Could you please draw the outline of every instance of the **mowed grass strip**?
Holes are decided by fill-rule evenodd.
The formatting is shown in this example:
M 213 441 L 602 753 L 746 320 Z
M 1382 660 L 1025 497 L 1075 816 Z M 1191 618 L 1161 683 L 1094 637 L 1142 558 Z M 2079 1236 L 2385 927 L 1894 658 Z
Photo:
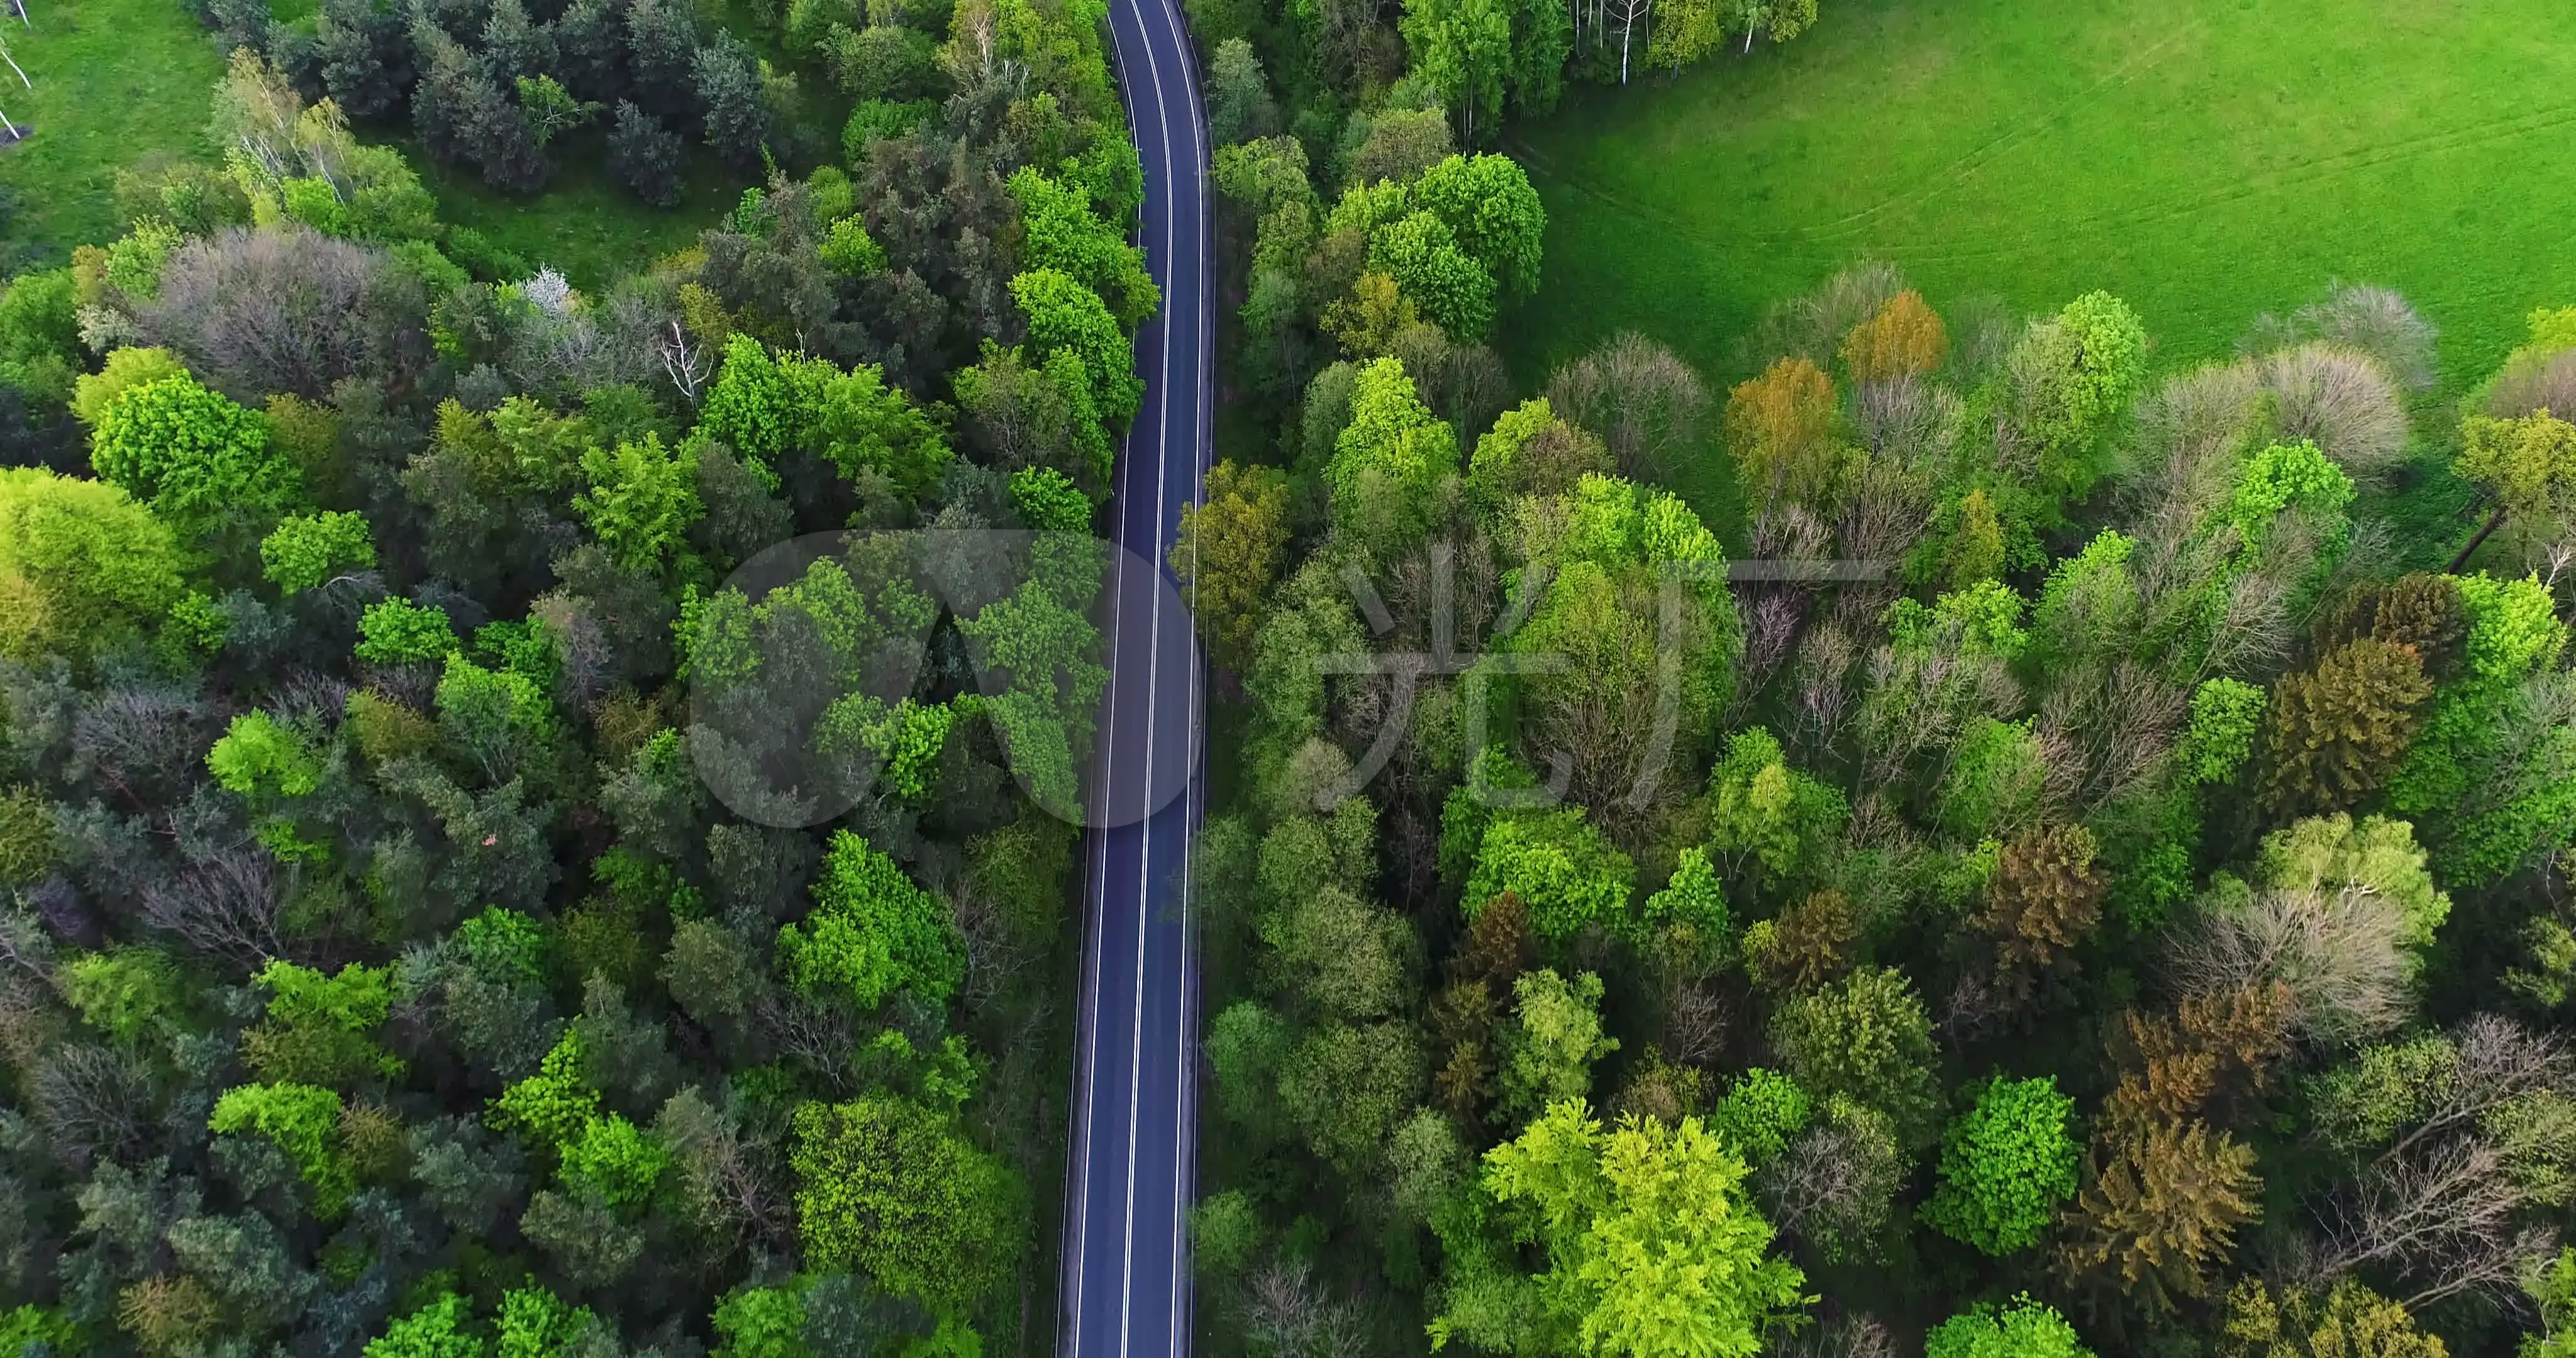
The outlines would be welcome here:
M 2456 389 L 2491 368 L 2518 339 L 2531 306 L 2576 302 L 2576 55 L 2560 0 L 2501 0 L 2429 5 L 2388 0 L 1828 0 L 1821 23 L 1789 47 L 1721 54 L 1680 78 L 1583 92 L 1555 117 L 1516 125 L 1508 147 L 1527 161 L 1550 214 L 1544 291 L 1501 327 L 1515 371 L 1528 382 L 1613 331 L 1635 328 L 1675 346 L 1717 380 L 1743 376 L 1742 337 L 1769 306 L 1863 257 L 1895 262 L 1937 307 L 1987 295 L 2034 313 L 2095 287 L 2118 292 L 2142 313 L 2166 367 L 2227 353 L 2260 311 L 2295 309 L 2337 279 L 2398 287 L 2441 328 L 2445 386 Z

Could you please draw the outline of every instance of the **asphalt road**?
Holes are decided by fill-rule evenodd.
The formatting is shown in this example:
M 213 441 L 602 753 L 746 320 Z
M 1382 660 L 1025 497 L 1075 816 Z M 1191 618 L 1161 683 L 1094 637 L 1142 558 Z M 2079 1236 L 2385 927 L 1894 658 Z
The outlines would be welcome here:
M 1183 1354 L 1190 1344 L 1192 1291 L 1186 1225 L 1195 1190 L 1197 968 L 1186 904 L 1188 862 L 1201 818 L 1203 670 L 1192 627 L 1171 590 L 1144 579 L 1141 564 L 1166 561 L 1180 507 L 1198 496 L 1212 441 L 1212 322 L 1207 140 L 1194 53 L 1176 0 L 1111 0 L 1114 57 L 1144 173 L 1140 242 L 1163 296 L 1161 314 L 1138 331 L 1135 355 L 1147 394 L 1119 462 L 1111 512 L 1128 572 L 1114 582 L 1109 623 L 1111 681 L 1099 730 L 1095 825 L 1086 860 L 1087 919 L 1065 1225 L 1059 1354 L 1087 1358 Z

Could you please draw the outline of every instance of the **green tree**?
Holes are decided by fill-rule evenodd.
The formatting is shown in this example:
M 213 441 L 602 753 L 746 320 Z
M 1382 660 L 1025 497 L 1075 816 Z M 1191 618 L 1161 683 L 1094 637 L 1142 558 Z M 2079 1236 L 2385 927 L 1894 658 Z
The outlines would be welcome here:
M 1489 126 L 1498 120 L 1513 61 L 1511 7 L 1502 0 L 1406 0 L 1399 26 L 1415 70 L 1439 90 L 1445 103 L 1460 114 L 1463 143 L 1476 145 L 1479 117 Z
M 1081 186 L 1049 178 L 1033 167 L 1023 167 L 1012 175 L 1005 186 L 1019 205 L 1023 233 L 1022 258 L 1026 268 L 1056 271 L 1086 286 L 1107 302 L 1120 324 L 1133 328 L 1158 310 L 1161 296 L 1146 271 L 1143 252 L 1127 241 L 1119 229 L 1093 212 L 1089 192 Z
M 1718 875 L 1705 849 L 1694 846 L 1681 850 L 1668 885 L 1647 898 L 1643 908 L 1643 922 L 1651 929 L 1688 928 L 1708 946 L 1721 946 L 1732 932 L 1732 920 Z
M 300 473 L 291 462 L 270 446 L 265 418 L 182 374 L 151 381 L 118 393 L 101 412 L 93 442 L 92 461 L 102 478 L 123 487 L 173 524 L 201 534 L 229 517 L 256 517 L 281 511 L 301 497 Z
M 483 1358 L 487 1351 L 487 1343 L 471 1330 L 471 1301 L 450 1291 L 390 1324 L 384 1334 L 366 1343 L 363 1358 Z
M 357 1189 L 353 1170 L 338 1141 L 343 1108 L 341 1095 L 331 1090 L 296 1084 L 251 1084 L 229 1090 L 216 1101 L 208 1126 L 216 1135 L 256 1133 L 276 1144 L 315 1194 L 315 1213 L 327 1221 L 340 1215 Z
M 1033 363 L 1025 349 L 987 345 L 980 363 L 954 373 L 953 381 L 969 439 L 994 466 L 1012 470 L 1040 465 L 1060 470 L 1093 495 L 1106 497 L 1114 456 L 1092 397 L 1088 371 L 1079 355 L 1061 349 Z
M 1487 1229 L 1536 1243 L 1547 1265 L 1536 1277 L 1519 1276 L 1506 1248 L 1454 1226 L 1444 1230 L 1451 1279 L 1443 1312 L 1430 1325 L 1435 1350 L 1458 1338 L 1483 1349 L 1510 1352 L 1580 1352 L 1650 1358 L 1714 1355 L 1749 1358 L 1789 1310 L 1803 1303 L 1804 1276 L 1791 1262 L 1768 1255 L 1773 1232 L 1744 1194 L 1745 1165 L 1692 1117 L 1672 1126 L 1632 1115 L 1606 1130 L 1579 1099 L 1556 1104 L 1514 1139 L 1488 1152 L 1479 1185 L 1489 1203 Z
M 1207 66 L 1206 93 L 1210 142 L 1221 147 L 1278 132 L 1279 111 L 1258 57 L 1249 42 L 1240 36 L 1217 39 Z
M 536 1073 L 510 1084 L 491 1105 L 489 1117 L 496 1128 L 524 1130 L 549 1147 L 564 1145 L 579 1135 L 598 1114 L 601 1100 L 585 1074 L 586 1052 L 577 1028 L 567 1029 L 542 1059 Z M 498 952 L 513 945 L 496 942 L 485 944 L 483 950 Z M 500 970 L 514 969 L 513 959 L 502 958 Z M 469 951 L 475 948 L 476 941 L 468 940 Z M 494 911 L 482 918 L 494 919 Z
M 1169 562 L 1218 665 L 1239 671 L 1248 663 L 1250 647 L 1262 621 L 1262 607 L 1278 575 L 1290 539 L 1288 478 L 1276 469 L 1238 464 L 1229 459 L 1208 470 L 1203 500 L 1183 506 Z
M 2186 729 L 2176 745 L 2175 760 L 2184 777 L 2192 783 L 2206 785 L 2230 782 L 2252 755 L 2267 699 L 2264 690 L 2240 680 L 2222 677 L 2204 681 L 2193 692 Z
M 1239 1275 L 1252 1261 L 1262 1243 L 1262 1225 L 1249 1196 L 1240 1190 L 1228 1190 L 1202 1199 L 1191 1211 L 1189 1234 L 1192 1257 L 1202 1276 L 1223 1279 Z
M 1810 1121 L 1813 1110 L 1805 1091 L 1788 1076 L 1758 1067 L 1744 1071 L 1709 1111 L 1706 1121 L 1709 1132 L 1756 1170 L 1780 1155 Z
M 187 987 L 178 968 L 165 953 L 153 948 L 129 946 L 67 958 L 57 971 L 56 982 L 64 998 L 90 1027 L 128 1045 L 136 1044 L 168 1020 L 184 1017 Z
M 1282 1060 L 1276 1088 L 1278 1103 L 1314 1153 L 1348 1175 L 1360 1175 L 1376 1160 L 1403 1119 L 1420 1101 L 1425 1081 L 1424 1060 L 1416 1030 L 1411 1023 L 1396 1021 L 1364 1024 L 1327 1024 L 1301 1037 Z
M 935 486 L 954 457 L 938 424 L 900 389 L 887 383 L 879 365 L 863 365 L 844 371 L 823 359 L 798 360 L 791 369 L 802 419 L 801 430 L 807 448 L 853 481 L 866 472 L 882 474 L 905 495 L 920 496 Z
M 798 1277 L 778 1286 L 743 1286 L 728 1294 L 715 1309 L 710 1321 L 720 1340 L 714 1352 L 722 1358 L 808 1358 L 811 1352 L 803 1337 L 808 1314 L 803 1297 L 806 1280 Z
M 1488 902 L 1509 891 L 1527 906 L 1535 931 L 1552 942 L 1568 941 L 1589 926 L 1625 928 L 1634 881 L 1634 863 L 1587 820 L 1579 806 L 1496 816 L 1484 830 L 1463 898 L 1471 918 Z
M 2451 908 L 2450 897 L 2438 888 L 2427 868 L 2427 857 L 2406 821 L 2370 815 L 2357 822 L 2341 813 L 2305 819 L 2265 837 L 2261 843 L 2254 875 L 2259 887 L 2334 893 L 2355 888 L 2392 899 L 2406 920 L 2401 942 L 2418 950 L 2429 947 Z
M 1418 542 L 1434 523 L 1435 499 L 1441 486 L 1459 470 L 1455 432 L 1423 405 L 1400 360 L 1380 358 L 1359 371 L 1348 422 L 1336 437 L 1326 473 L 1334 529 L 1387 558 Z
M 2069 1128 L 2075 1101 L 2058 1093 L 2053 1077 L 2018 1080 L 1999 1077 L 1977 1085 L 1974 1107 L 1953 1121 L 1944 1136 L 1939 1168 L 1941 1183 L 1923 1210 L 1923 1220 L 1944 1234 L 1993 1255 L 2008 1254 L 2036 1244 L 2061 1203 L 2076 1193 L 2080 1152 Z
M 1972 721 L 1953 749 L 1949 771 L 1937 796 L 1939 824 L 1952 835 L 1967 842 L 2006 836 L 2027 827 L 2039 812 L 2048 770 L 2039 737 L 2030 720 L 2008 723 L 1982 716 Z
M 1053 583 L 1042 577 L 991 603 L 957 625 L 973 664 L 985 677 L 1005 679 L 1003 691 L 981 695 L 981 710 L 999 731 L 1013 774 L 1037 804 L 1064 819 L 1075 819 L 1080 793 L 1075 782 L 1075 761 L 1090 747 L 1092 722 L 1109 675 L 1099 661 L 1100 631 L 1081 610 L 1089 605 L 1088 590 L 1097 580 L 1095 555 L 1091 573 Z M 1064 585 L 1081 585 L 1080 597 Z
M 841 1104 L 806 1103 L 796 1110 L 790 1163 L 797 1183 L 795 1200 L 805 1259 L 813 1268 L 862 1268 L 886 1290 L 949 1313 L 963 1312 L 996 1287 L 1019 1256 L 1027 1217 L 1026 1190 L 1004 1161 L 975 1147 L 949 1119 L 902 1098 L 873 1094 Z
M 1448 157 L 1432 165 L 1406 190 L 1409 204 L 1433 214 L 1449 227 L 1460 248 L 1493 279 L 1503 301 L 1527 297 L 1538 289 L 1547 217 L 1543 205 L 1520 164 L 1505 155 L 1480 154 Z
M 372 1036 L 385 1021 L 393 1001 L 393 969 L 349 963 L 332 975 L 281 960 L 270 960 L 253 979 L 268 995 L 265 1021 L 243 1032 L 242 1058 L 265 1082 L 336 1087 L 369 1076 L 389 1077 L 400 1074 L 404 1064 L 385 1050 Z
M 1590 972 L 1578 973 L 1570 983 L 1552 968 L 1523 973 L 1514 983 L 1514 1021 L 1501 1032 L 1500 1098 L 1496 1116 L 1516 1124 L 1562 1101 L 1588 1099 L 1591 1090 L 1593 1065 L 1619 1048 L 1618 1040 L 1606 1036 L 1598 1010 L 1605 990 L 1600 977 Z
M 844 993 L 863 1010 L 871 1010 L 896 991 L 907 990 L 937 1004 L 952 995 L 963 973 L 963 956 L 946 903 L 913 882 L 894 861 L 848 830 L 836 831 L 814 889 L 815 911 L 805 922 L 781 927 L 778 943 L 781 968 L 796 985 L 809 994 Z
M 1230 1122 L 1250 1132 L 1265 1133 L 1275 1125 L 1277 1117 L 1277 1075 L 1295 1039 L 1287 1025 L 1273 1012 L 1254 1000 L 1238 1000 L 1214 1016 L 1202 1044 L 1212 1074 L 1217 1108 Z
M 1042 360 L 1058 353 L 1072 354 L 1082 362 L 1089 403 L 1108 421 L 1118 425 L 1132 419 L 1142 402 L 1143 383 L 1135 374 L 1132 344 L 1098 294 L 1063 272 L 1040 268 L 1019 274 L 1010 280 L 1010 291 L 1028 321 L 1030 348 Z
M 378 664 L 399 664 L 441 659 L 457 650 L 459 642 L 446 613 L 441 607 L 418 605 L 397 597 L 370 604 L 360 619 L 360 636 L 354 652 L 359 659 Z
M 79 284 L 71 268 L 23 272 L 0 290 L 0 382 L 47 406 L 59 407 L 72 397 L 82 351 L 78 316 Z
M 1524 0 L 1513 9 L 1512 61 L 1509 76 L 1510 97 L 1515 110 L 1528 115 L 1552 114 L 1563 92 L 1566 65 L 1572 53 L 1574 32 L 1568 8 L 1540 0 Z
M 495 1358 L 561 1358 L 592 1332 L 599 1321 L 589 1307 L 574 1307 L 543 1286 L 532 1285 L 504 1290 L 495 1323 L 496 1341 Z
M 2564 536 L 2576 506 L 2576 426 L 2563 414 L 2544 409 L 2513 419 L 2472 414 L 2461 423 L 2461 448 L 2453 464 L 2454 473 L 2484 485 L 2495 497 L 2497 506 L 2481 535 L 2510 520 L 2537 542 Z
M 1494 323 L 1496 282 L 1484 265 L 1463 249 L 1453 229 L 1435 213 L 1416 210 L 1370 233 L 1367 262 L 1371 272 L 1392 280 L 1402 298 L 1412 302 L 1455 341 L 1472 342 L 1484 336 Z M 1495 0 L 1456 0 L 1466 4 L 1499 3 Z
M 135 634 L 167 613 L 183 597 L 182 558 L 168 528 L 116 486 L 57 475 L 39 468 L 0 469 L 0 651 L 22 660 L 46 653 L 81 656 Z
M 376 554 L 367 518 L 357 512 L 333 511 L 310 515 L 288 516 L 259 544 L 264 576 L 288 596 L 318 588 L 331 580 L 337 572 L 369 569 L 376 564 Z
M 2567 1358 L 2576 1351 L 2576 1247 L 2562 1247 L 2556 1258 L 2530 1270 L 2522 1283 L 2541 1320 L 2541 1333 L 2524 1337 L 2520 1358 Z
M 2007 356 L 2005 367 L 2011 390 L 2012 425 L 2015 435 L 2030 441 L 2041 486 L 2051 494 L 2081 497 L 2100 473 L 2101 436 L 2128 405 L 2145 376 L 2147 339 L 2143 324 L 2123 300 L 2098 290 L 2069 301 L 2055 316 L 2034 322 Z
M 885 251 L 867 232 L 862 218 L 855 214 L 833 222 L 817 252 L 825 263 L 841 274 L 854 278 L 863 278 L 885 272 L 889 261 Z
M 254 711 L 234 716 L 225 736 L 216 741 L 206 757 L 206 766 L 221 786 L 258 806 L 278 799 L 308 796 L 320 786 L 322 767 L 294 731 L 264 712 Z
M 2000 1310 L 1988 1303 L 1979 1305 L 1934 1327 L 1925 1338 L 1925 1358 L 2092 1358 L 2092 1351 L 2083 1345 L 2073 1328 L 2053 1309 L 2022 1295 Z
M 764 466 L 773 466 L 794 444 L 801 417 L 795 408 L 797 397 L 770 351 L 752 336 L 737 331 L 726 339 L 724 359 L 700 406 L 700 429 L 731 446 L 737 453 Z
M 1842 1095 L 1886 1115 L 1908 1146 L 1927 1142 L 1938 1107 L 1938 1086 L 1929 1019 L 1911 982 L 1900 971 L 1865 966 L 1836 982 L 1784 1002 L 1771 1020 L 1769 1036 L 1792 1078 L 1815 1098 Z
M 98 373 L 81 375 L 75 381 L 70 406 L 72 412 L 95 429 L 100 425 L 110 404 L 126 391 L 169 377 L 187 375 L 185 366 L 174 352 L 166 348 L 125 346 L 109 351 Z
M 1787 767 L 1781 745 L 1765 729 L 1756 726 L 1734 734 L 1710 776 L 1710 849 L 1727 857 L 1733 871 L 1773 885 L 1793 880 L 1814 865 L 1824 847 L 1837 837 L 1849 815 L 1848 804 L 1840 791 Z
M 1091 500 L 1069 477 L 1051 467 L 1030 467 L 1013 472 L 1007 484 L 1009 497 L 1022 522 L 1031 528 L 1047 532 L 1088 534 L 1095 509 Z
M 534 141 L 540 149 L 558 136 L 586 125 L 604 108 L 600 102 L 578 100 L 550 75 L 541 73 L 534 76 L 519 75 L 515 81 L 519 106 Z
M 2281 514 L 2294 509 L 2341 524 L 2343 514 L 2356 492 L 2350 477 L 2309 440 L 2270 443 L 2246 459 L 2237 470 L 2225 514 L 2246 546 L 2258 550 L 2267 543 L 2272 525 Z M 2329 550 L 2340 550 L 2343 529 L 2339 527 L 2328 543 Z
M 2463 882 L 2491 880 L 2547 846 L 2548 808 L 2567 781 L 2550 766 L 2559 755 L 2551 742 L 2516 750 L 2509 733 L 2534 724 L 2526 713 L 2525 685 L 2555 667 L 2565 650 L 2569 630 L 2556 616 L 2554 599 L 2537 578 L 2499 580 L 2482 573 L 2454 580 L 2467 624 L 2458 672 L 2437 688 L 2420 733 L 2388 785 L 2388 802 L 2424 830 L 2446 875 Z
M 621 441 L 611 450 L 594 446 L 583 453 L 580 464 L 589 488 L 572 499 L 573 508 L 620 567 L 630 571 L 655 573 L 686 548 L 686 531 L 706 513 L 698 492 L 697 449 L 691 443 L 666 451 L 658 435 L 648 432 L 641 441 Z
M 556 731 L 556 719 L 547 684 L 516 666 L 494 670 L 472 662 L 462 651 L 449 651 L 434 693 L 440 729 L 478 763 L 491 782 L 500 784 L 541 754 Z
M 675 1166 L 672 1152 L 655 1136 L 618 1113 L 586 1119 L 579 1132 L 560 1146 L 560 1170 L 566 1183 L 584 1190 L 584 1195 L 613 1207 L 642 1206 Z

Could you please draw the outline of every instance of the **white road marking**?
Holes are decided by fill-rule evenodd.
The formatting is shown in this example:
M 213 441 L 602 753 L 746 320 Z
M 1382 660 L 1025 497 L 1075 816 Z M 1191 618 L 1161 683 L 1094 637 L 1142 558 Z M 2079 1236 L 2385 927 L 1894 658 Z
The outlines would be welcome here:
M 1130 1352 L 1134 1285 L 1133 1267 L 1139 1124 L 1144 1033 L 1145 962 L 1151 925 L 1153 818 L 1150 812 L 1139 825 L 1136 970 L 1133 1035 L 1131 1045 L 1128 1144 L 1122 1274 L 1120 1355 Z M 1159 379 L 1155 390 L 1164 405 L 1157 418 L 1155 500 L 1149 545 L 1158 555 L 1167 502 L 1171 395 L 1169 376 L 1172 327 L 1166 316 L 1160 330 Z M 1157 141 L 1163 172 L 1163 238 L 1168 276 L 1173 264 L 1174 222 L 1171 152 L 1160 67 L 1151 33 L 1144 29 L 1142 4 L 1136 12 L 1156 108 Z M 1150 604 L 1145 737 L 1145 783 L 1149 800 L 1155 772 L 1163 591 L 1157 577 Z M 1160 566 L 1150 560 L 1147 567 L 1159 576 Z

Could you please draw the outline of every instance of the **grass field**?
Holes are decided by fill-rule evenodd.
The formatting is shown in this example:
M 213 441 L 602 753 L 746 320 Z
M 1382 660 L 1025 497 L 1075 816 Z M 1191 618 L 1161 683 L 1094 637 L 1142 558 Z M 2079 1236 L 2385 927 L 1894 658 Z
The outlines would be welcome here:
M 657 256 L 693 243 L 700 232 L 737 201 L 745 181 L 729 173 L 708 153 L 693 147 L 682 203 L 665 211 L 643 204 L 609 175 L 604 166 L 604 139 L 594 131 L 577 139 L 556 159 L 559 168 L 547 192 L 533 199 L 507 195 L 487 186 L 471 167 L 435 163 L 406 145 L 405 154 L 438 201 L 441 220 L 474 228 L 535 265 L 553 265 L 577 286 L 596 289 L 645 266 Z
M 0 184 L 14 209 L 0 225 L 0 274 L 32 264 L 60 264 L 75 245 L 109 241 L 120 231 L 112 191 L 116 171 L 158 151 L 212 161 L 216 153 L 206 136 L 211 93 L 225 66 L 212 38 L 179 0 L 29 0 L 33 27 L 10 22 L 5 40 L 34 85 L 32 91 L 0 67 L 0 113 L 35 130 L 27 142 L 0 150 Z M 701 148 L 691 147 L 686 197 L 668 212 L 644 205 L 611 180 L 604 167 L 604 139 L 594 130 L 562 148 L 554 187 L 534 199 L 505 196 L 485 186 L 469 169 L 433 164 L 406 146 L 406 155 L 438 199 L 443 220 L 476 228 L 535 263 L 556 265 L 581 286 L 602 285 L 695 238 L 749 181 L 726 170 Z M 280 0 L 273 11 L 285 16 L 311 8 L 311 0 Z M 817 135 L 839 109 L 825 104 L 814 111 Z M 365 139 L 378 140 L 388 129 L 362 126 Z
M 1516 125 L 1507 147 L 1527 160 L 1551 215 L 1542 295 L 1504 322 L 1509 359 L 1525 383 L 1615 329 L 1642 329 L 1730 382 L 1743 372 L 1738 340 L 1768 306 L 1861 257 L 1894 261 L 1937 307 L 1986 294 L 2033 312 L 2099 286 L 2129 299 L 2155 335 L 2164 366 L 2226 353 L 2259 311 L 2295 308 L 2336 279 L 2396 286 L 2441 327 L 2445 385 L 2455 388 L 2490 368 L 2517 340 L 2528 308 L 2576 301 L 2576 59 L 2562 0 L 2481 0 L 2471 5 L 2349 0 L 1826 0 L 1821 23 L 1791 46 L 1718 56 L 1681 78 L 1584 92 L 1553 118 Z
M 158 149 L 184 155 L 211 155 L 204 136 L 212 88 L 224 67 L 208 35 L 179 0 L 27 0 L 33 27 L 7 20 L 10 51 L 34 85 L 32 91 L 0 67 L 0 108 L 11 120 L 34 125 L 32 138 L 0 152 L 0 187 L 11 194 L 15 212 L 0 230 L 10 264 L 30 260 L 60 263 L 75 245 L 112 239 L 118 230 L 111 188 L 115 171 Z

